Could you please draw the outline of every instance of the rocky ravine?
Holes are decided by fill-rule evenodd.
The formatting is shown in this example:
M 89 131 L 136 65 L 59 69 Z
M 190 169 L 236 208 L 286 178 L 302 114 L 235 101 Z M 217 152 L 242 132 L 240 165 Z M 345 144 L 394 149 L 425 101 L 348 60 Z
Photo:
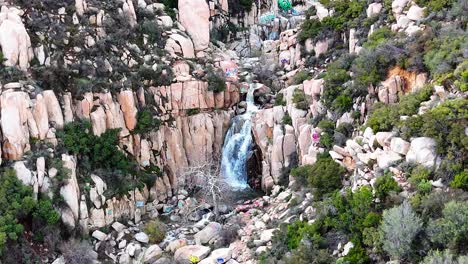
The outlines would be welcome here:
M 297 39 L 300 24 L 305 18 L 302 12 L 314 5 L 319 19 L 332 15 L 331 11 L 315 1 L 308 1 L 295 7 L 299 15 L 280 14 L 263 24 L 261 14 L 279 11 L 274 1 L 259 1 L 243 16 L 230 14 L 229 1 L 179 0 L 177 20 L 167 15 L 163 5 L 154 1 L 115 0 L 109 5 L 90 0 L 76 0 L 69 6 L 46 6 L 36 3 L 20 5 L 0 0 L 0 43 L 6 66 L 17 66 L 23 73 L 22 77 L 0 82 L 1 138 L 2 164 L 13 167 L 22 183 L 33 187 L 34 193 L 52 195 L 52 183 L 58 169 L 46 162 L 47 155 L 29 155 L 38 141 L 52 144 L 47 150 L 52 157 L 58 141 L 57 134 L 66 124 L 82 119 L 91 121 L 93 135 L 101 135 L 109 129 L 119 129 L 119 148 L 136 159 L 141 167 L 158 166 L 163 172 L 153 185 L 131 191 L 127 195 L 116 197 L 106 195 L 107 183 L 96 173 L 91 174 L 89 183 L 80 182 L 78 158 L 64 153 L 59 158 L 70 171 L 70 177 L 59 190 L 66 206 L 57 209 L 68 229 L 91 234 L 93 246 L 100 260 L 116 263 L 186 263 L 194 256 L 197 263 L 257 263 L 256 258 L 271 247 L 273 234 L 280 223 L 290 223 L 298 219 L 313 222 L 316 215 L 312 194 L 296 191 L 289 169 L 297 165 L 315 164 L 319 154 L 326 151 L 313 137 L 323 132 L 308 121 L 314 118 L 333 114 L 323 106 L 324 79 L 318 77 L 293 86 L 294 77 L 306 64 L 305 54 L 314 53 L 317 58 L 331 49 L 333 42 L 330 38 L 313 43 L 309 40 L 302 45 Z M 219 160 L 225 135 L 232 117 L 243 112 L 244 74 L 266 68 L 272 76 L 272 87 L 258 84 L 255 99 L 263 107 L 254 115 L 252 131 L 261 167 L 261 188 L 269 195 L 243 202 L 235 207 L 223 206 L 222 215 L 216 222 L 209 210 L 213 206 L 189 196 L 183 176 L 185 168 L 211 160 Z M 406 141 L 390 131 L 374 133 L 369 127 L 362 131 L 353 131 L 353 137 L 342 147 L 335 145 L 329 153 L 333 159 L 347 169 L 351 176 L 343 183 L 347 187 L 373 186 L 378 170 L 389 169 L 403 188 L 408 186 L 404 173 L 392 164 L 403 159 L 433 168 L 439 162 L 433 138 L 421 137 Z M 429 81 L 427 74 L 411 72 L 395 67 L 388 73 L 388 78 L 366 96 L 355 101 L 353 107 L 363 121 L 374 103 L 394 104 L 405 94 L 419 90 Z M 392 30 L 412 34 L 423 29 L 421 7 L 407 1 L 393 1 L 391 13 L 397 18 L 391 25 Z M 40 80 L 35 67 L 66 69 L 71 73 L 86 76 L 86 81 L 102 78 L 112 86 L 101 89 L 93 88 L 61 87 L 60 79 Z M 150 243 L 148 235 L 143 232 L 145 223 L 159 217 L 168 218 L 168 237 L 159 244 Z M 150 107 L 164 123 L 157 131 L 135 133 L 139 113 Z M 210 38 L 210 31 L 229 22 L 249 29 L 243 33 L 231 34 L 225 44 Z M 429 101 L 424 102 L 418 110 L 422 114 L 447 99 L 465 96 L 447 91 L 439 85 Z M 211 90 L 208 67 L 225 72 L 226 89 L 222 91 Z M 351 29 L 345 37 L 350 53 L 359 52 L 362 48 L 355 29 Z M 142 65 L 153 70 L 142 82 L 132 83 L 131 72 L 139 72 Z M 292 98 L 298 90 L 311 99 L 307 109 L 299 108 Z M 117 27 L 138 33 L 126 43 L 119 42 L 122 32 L 114 32 Z M 367 16 L 372 17 L 383 9 L 381 2 L 367 5 Z M 149 19 L 161 27 L 161 33 L 139 28 Z M 349 112 L 337 118 L 336 127 L 343 123 L 353 123 L 355 117 Z M 345 256 L 353 246 L 351 242 L 336 249 L 333 256 Z M 286 102 L 282 105 L 274 106 L 276 94 L 281 94 Z M 231 241 L 226 234 L 231 227 L 239 231 Z M 289 179 L 290 188 L 277 186 L 285 177 Z M 124 24 L 111 24 L 115 17 L 123 18 Z M 33 27 L 41 18 L 48 27 Z M 434 188 L 445 188 L 444 183 L 432 181 Z M 55 264 L 65 263 L 63 257 L 55 256 Z M 311 71 L 317 77 L 324 66 Z M 285 124 L 284 117 L 290 117 L 290 124 Z M 100 45 L 111 42 L 105 50 Z

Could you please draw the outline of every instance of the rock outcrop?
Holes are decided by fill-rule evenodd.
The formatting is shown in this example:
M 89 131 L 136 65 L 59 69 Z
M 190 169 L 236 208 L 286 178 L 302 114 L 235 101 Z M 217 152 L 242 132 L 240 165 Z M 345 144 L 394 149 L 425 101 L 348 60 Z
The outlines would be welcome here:
M 179 20 L 186 30 L 192 39 L 194 46 L 196 52 L 202 51 L 208 48 L 209 43 L 210 39 L 210 25 L 209 21 L 210 15 L 210 10 L 208 4 L 203 0 L 182 0 L 178 2 L 179 16 Z

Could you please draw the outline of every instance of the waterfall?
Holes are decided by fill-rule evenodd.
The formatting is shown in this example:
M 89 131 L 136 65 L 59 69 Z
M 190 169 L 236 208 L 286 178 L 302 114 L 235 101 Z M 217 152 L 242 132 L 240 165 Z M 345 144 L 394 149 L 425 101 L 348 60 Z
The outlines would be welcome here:
M 234 118 L 231 126 L 226 135 L 222 153 L 221 170 L 222 178 L 223 176 L 228 184 L 235 189 L 244 189 L 248 187 L 247 178 L 247 170 L 246 166 L 248 155 L 251 150 L 252 140 L 251 128 L 252 126 L 251 118 L 258 110 L 254 103 L 254 91 L 257 84 L 251 83 L 247 95 L 247 108 L 245 113 Z

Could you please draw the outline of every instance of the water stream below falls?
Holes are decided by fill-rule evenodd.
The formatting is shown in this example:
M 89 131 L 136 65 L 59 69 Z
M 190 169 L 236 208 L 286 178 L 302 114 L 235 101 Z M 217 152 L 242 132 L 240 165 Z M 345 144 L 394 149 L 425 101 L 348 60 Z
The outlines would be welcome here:
M 225 138 L 222 154 L 221 171 L 222 176 L 231 187 L 237 190 L 244 189 L 249 187 L 247 180 L 247 161 L 252 144 L 252 137 L 251 130 L 252 124 L 251 117 L 258 111 L 258 107 L 254 103 L 254 91 L 257 84 L 251 82 L 247 95 L 247 108 L 245 113 L 234 118 Z

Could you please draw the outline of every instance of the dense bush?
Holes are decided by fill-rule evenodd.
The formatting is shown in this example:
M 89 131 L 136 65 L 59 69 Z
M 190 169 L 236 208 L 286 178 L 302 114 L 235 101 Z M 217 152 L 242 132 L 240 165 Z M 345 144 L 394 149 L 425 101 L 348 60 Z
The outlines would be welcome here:
M 462 189 L 466 191 L 468 191 L 468 171 L 466 170 L 465 170 L 455 175 L 454 179 L 450 184 L 451 187 L 453 188 L 457 188 Z
M 326 224 L 332 227 L 342 231 L 350 235 L 354 241 L 360 241 L 362 237 L 362 234 L 366 228 L 377 227 L 380 220 L 380 216 L 375 209 L 372 201 L 373 197 L 372 192 L 369 187 L 362 187 L 354 192 L 348 190 L 345 195 L 336 192 L 332 198 L 331 205 L 334 209 L 332 214 L 325 220 Z
M 66 124 L 63 130 L 56 133 L 60 142 L 60 146 L 68 152 L 77 156 L 81 170 L 80 177 L 85 177 L 96 170 L 107 184 L 109 195 L 122 194 L 136 187 L 141 187 L 144 183 L 149 182 L 148 178 L 155 178 L 155 173 L 139 170 L 138 165 L 134 159 L 124 153 L 119 147 L 119 129 L 114 129 L 108 130 L 99 136 L 94 135 L 91 130 L 91 124 L 86 121 L 79 121 Z
M 301 29 L 298 35 L 298 39 L 300 42 L 304 42 L 308 39 L 318 40 L 320 35 L 320 39 L 322 35 L 324 37 L 323 32 L 326 31 L 324 24 L 318 20 L 316 19 L 306 19 L 302 25 L 301 24 Z
M 275 106 L 286 106 L 286 100 L 284 99 L 284 95 L 283 93 L 279 93 L 276 95 L 275 102 Z
M 462 33 L 458 34 L 456 32 L 448 36 L 442 36 L 438 38 L 434 38 L 429 44 L 428 50 L 424 56 L 424 62 L 427 67 L 430 71 L 432 76 L 436 78 L 441 77 L 441 75 L 453 72 L 457 65 L 467 59 L 465 52 L 468 48 L 468 38 L 467 34 Z
M 409 179 L 409 181 L 413 187 L 417 187 L 421 182 L 429 180 L 431 175 L 431 171 L 425 167 L 421 165 L 419 165 L 412 169 L 408 181 Z
M 293 78 L 294 84 L 301 84 L 306 80 L 312 79 L 311 78 L 311 77 L 307 71 L 303 70 L 296 73 Z
M 395 36 L 395 32 L 394 34 L 388 27 L 383 27 L 376 30 L 370 35 L 368 39 L 364 44 L 364 48 L 370 49 L 374 49 L 378 47 L 379 45 L 383 44 L 389 40 L 391 38 Z
M 423 260 L 420 264 L 461 264 L 468 263 L 468 256 L 460 256 L 456 257 L 453 253 L 448 250 L 440 251 L 434 250 L 436 251 L 431 251 Z
M 223 74 L 222 73 L 217 71 L 212 68 L 208 68 L 206 77 L 208 84 L 208 90 L 211 91 L 218 93 L 226 90 L 226 80 Z
M 386 78 L 389 69 L 394 66 L 404 55 L 404 50 L 400 48 L 387 43 L 382 44 L 373 49 L 363 49 L 353 63 L 352 70 L 355 75 L 354 77 L 355 81 L 355 89 L 366 91 L 368 86 L 371 85 L 377 86 L 380 82 Z
M 160 221 L 156 219 L 152 220 L 145 224 L 144 231 L 148 236 L 150 240 L 151 243 L 159 243 L 163 241 L 166 235 L 166 231 L 167 227 Z
M 401 124 L 401 129 L 405 132 L 404 134 L 406 138 L 413 137 L 424 136 L 434 138 L 437 143 L 437 150 L 439 154 L 445 155 L 450 154 L 455 157 L 460 155 L 459 151 L 468 148 L 468 137 L 464 134 L 464 129 L 466 125 L 466 119 L 468 116 L 468 100 L 463 98 L 459 98 L 454 100 L 448 100 L 442 104 L 432 109 L 428 112 L 420 116 L 411 117 Z
M 299 89 L 295 89 L 293 93 L 293 98 L 292 98 L 294 105 L 295 103 L 296 108 L 303 110 L 308 110 L 309 108 L 309 101 L 306 94 L 305 94 L 303 90 Z
M 285 113 L 284 117 L 283 115 L 282 124 L 285 125 L 291 125 L 292 127 L 292 120 L 291 116 L 287 113 Z
M 377 178 L 377 179 L 374 186 L 376 196 L 382 200 L 384 200 L 389 196 L 391 192 L 397 192 L 401 191 L 401 189 L 398 184 L 393 178 L 392 175 L 387 173 L 387 174 Z
M 431 241 L 442 248 L 448 248 L 459 252 L 466 253 L 467 251 L 466 245 L 468 242 L 468 202 L 461 202 L 451 201 L 444 205 L 442 212 L 442 217 L 438 219 L 431 219 L 428 224 L 427 231 Z
M 428 86 L 415 93 L 408 94 L 401 97 L 399 103 L 394 105 L 387 105 L 380 103 L 374 104 L 372 111 L 368 119 L 367 124 L 369 126 L 376 132 L 381 131 L 389 131 L 399 124 L 400 120 L 400 116 L 411 116 L 417 113 L 419 107 L 422 102 L 429 100 L 432 93 L 432 87 Z M 403 131 L 403 134 L 405 135 L 412 132 Z M 413 125 L 416 123 L 408 122 L 408 123 Z M 411 136 L 403 136 L 408 139 Z
M 412 243 L 416 236 L 422 228 L 422 222 L 418 216 L 413 211 L 409 203 L 405 201 L 402 205 L 384 211 L 382 223 L 380 228 L 383 234 L 382 240 L 383 248 L 392 258 L 400 260 L 404 259 L 411 251 Z
M 415 2 L 420 6 L 429 8 L 430 11 L 432 11 L 436 12 L 448 7 L 452 5 L 451 4 L 455 2 L 455 0 L 416 0 Z
M 144 108 L 139 111 L 137 115 L 137 123 L 135 129 L 131 132 L 138 134 L 147 133 L 154 130 L 158 130 L 161 124 L 161 120 L 156 117 L 153 112 L 150 108 Z
M 348 72 L 351 66 L 354 59 L 352 56 L 344 55 L 334 62 L 328 65 L 326 74 L 324 78 L 324 90 L 323 95 L 321 98 L 326 106 L 333 109 L 334 105 L 335 99 L 342 94 L 350 96 L 353 92 L 346 91 L 346 87 L 343 85 L 352 79 Z
M 0 177 L 0 256 L 2 256 L 6 247 L 8 242 L 24 243 L 21 238 L 23 235 L 23 231 L 33 231 L 38 237 L 46 235 L 42 232 L 47 231 L 49 226 L 55 225 L 59 222 L 60 216 L 57 211 L 53 208 L 52 203 L 48 197 L 39 197 L 37 201 L 33 198 L 33 192 L 32 187 L 23 185 L 21 181 L 16 176 L 14 170 L 6 170 Z
M 343 168 L 330 157 L 320 157 L 314 165 L 306 165 L 296 168 L 291 171 L 291 175 L 298 178 L 307 179 L 311 187 L 315 189 L 316 198 L 319 199 L 324 195 L 332 192 L 341 187 L 341 178 L 345 172 L 345 169 Z

